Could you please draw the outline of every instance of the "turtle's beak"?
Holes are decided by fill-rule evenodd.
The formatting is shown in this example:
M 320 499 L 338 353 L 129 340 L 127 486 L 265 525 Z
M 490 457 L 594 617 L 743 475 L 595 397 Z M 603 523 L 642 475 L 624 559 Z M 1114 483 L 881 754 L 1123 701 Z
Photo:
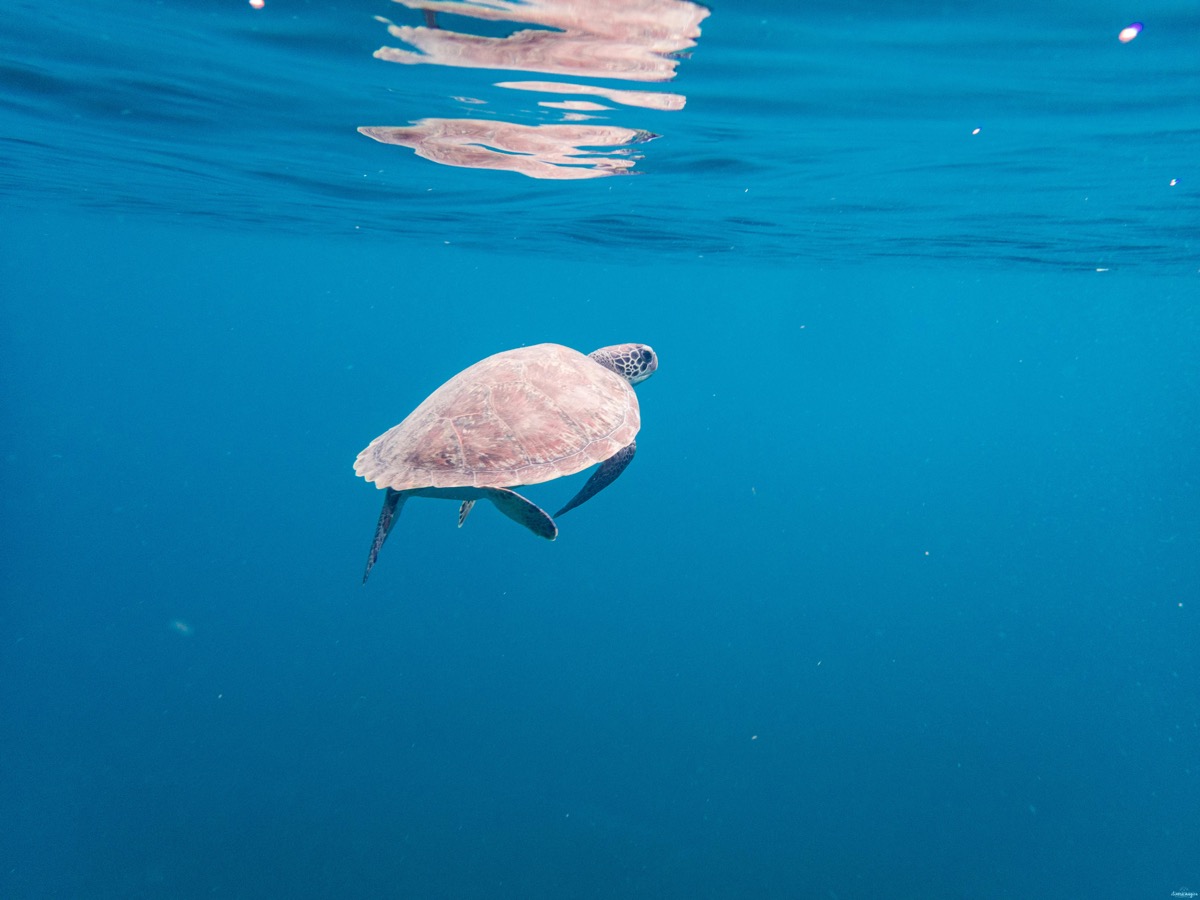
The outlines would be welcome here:
M 640 344 L 634 346 L 634 356 L 632 369 L 633 373 L 629 379 L 631 385 L 637 385 L 652 375 L 658 369 L 658 358 L 654 350 L 648 345 Z

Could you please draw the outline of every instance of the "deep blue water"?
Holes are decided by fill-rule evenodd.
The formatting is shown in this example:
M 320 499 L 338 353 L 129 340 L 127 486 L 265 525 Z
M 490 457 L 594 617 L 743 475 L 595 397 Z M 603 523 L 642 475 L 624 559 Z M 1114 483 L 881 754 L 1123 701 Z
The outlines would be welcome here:
M 400 44 L 375 17 L 420 27 L 423 13 L 383 1 L 103 3 L 15 4 L 0 27 L 0 252 L 4 590 L 0 613 L 0 897 L 303 898 L 1165 898 L 1200 890 L 1200 66 L 1200 16 L 1191 2 L 951 7 L 714 5 L 669 82 L 386 62 L 372 52 Z M 638 458 L 614 486 L 561 520 L 557 542 L 541 542 L 486 507 L 458 531 L 451 503 L 408 503 L 366 587 L 359 582 L 381 496 L 350 470 L 356 453 L 453 373 L 496 351 L 543 340 L 587 350 L 627 340 L 653 344 L 662 366 L 643 386 Z M 587 122 L 661 136 L 566 161 L 629 160 L 638 176 L 567 180 L 440 164 L 355 131 L 440 117 L 525 127 L 571 121 L 562 99 L 600 103 Z M 687 95 L 674 112 L 495 85 L 518 79 Z M 441 12 L 438 30 L 504 38 L 519 26 Z M 553 510 L 578 489 L 578 476 L 525 491 Z M 1126 44 L 1116 34 L 1137 17 L 1146 27 Z

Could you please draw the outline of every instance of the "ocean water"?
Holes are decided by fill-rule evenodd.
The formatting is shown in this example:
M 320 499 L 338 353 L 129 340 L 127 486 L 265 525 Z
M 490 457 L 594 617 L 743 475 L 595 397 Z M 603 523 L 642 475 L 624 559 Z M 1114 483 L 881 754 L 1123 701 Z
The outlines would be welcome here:
M 398 3 L 381 0 L 36 4 L 17 0 L 0 23 L 3 583 L 0 624 L 0 896 L 7 898 L 941 898 L 1167 898 L 1200 892 L 1200 17 L 1194 2 L 928 5 L 654 2 Z M 539 541 L 483 503 L 460 531 L 450 502 L 409 502 L 365 587 L 360 580 L 381 496 L 351 471 L 355 454 L 454 373 L 496 351 L 545 340 L 586 350 L 627 340 L 653 344 L 661 368 L 639 387 L 643 424 L 634 465 L 601 495 L 561 518 L 556 542 Z M 523 491 L 553 510 L 578 490 L 583 474 Z

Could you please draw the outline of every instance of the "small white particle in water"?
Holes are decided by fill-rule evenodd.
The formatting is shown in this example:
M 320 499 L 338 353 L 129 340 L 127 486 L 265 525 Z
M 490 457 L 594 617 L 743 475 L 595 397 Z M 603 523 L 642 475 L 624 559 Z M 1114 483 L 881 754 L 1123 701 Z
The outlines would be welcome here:
M 1128 43 L 1135 39 L 1139 34 L 1143 27 L 1142 23 L 1138 22 L 1134 22 L 1122 29 L 1119 33 L 1118 40 L 1123 43 Z

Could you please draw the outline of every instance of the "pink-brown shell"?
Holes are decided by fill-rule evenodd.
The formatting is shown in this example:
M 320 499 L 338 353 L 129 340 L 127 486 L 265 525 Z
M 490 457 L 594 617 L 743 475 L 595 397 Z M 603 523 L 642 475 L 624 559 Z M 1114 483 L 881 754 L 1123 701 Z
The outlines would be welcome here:
M 399 424 L 377 437 L 356 457 L 354 471 L 378 487 L 405 490 L 432 487 L 510 487 L 538 483 L 573 474 L 615 454 L 633 441 L 641 425 L 638 402 L 632 386 L 622 377 L 575 350 L 555 344 L 542 344 L 498 353 L 471 366 L 442 385 Z

